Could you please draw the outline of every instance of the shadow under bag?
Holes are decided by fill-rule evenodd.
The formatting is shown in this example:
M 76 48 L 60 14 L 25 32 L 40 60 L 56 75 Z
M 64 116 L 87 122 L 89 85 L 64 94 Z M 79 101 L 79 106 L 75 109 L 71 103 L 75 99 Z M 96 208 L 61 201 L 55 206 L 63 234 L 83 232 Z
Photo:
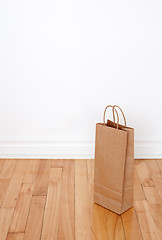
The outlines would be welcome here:
M 134 158 L 134 129 L 126 126 L 126 120 L 123 112 L 119 106 L 115 105 L 114 106 L 108 105 L 105 110 L 104 115 L 104 123 L 97 123 L 96 126 L 95 158 L 95 164 L 94 187 L 94 202 L 118 214 L 122 213 L 133 206 L 133 192 Z M 105 124 L 105 117 L 106 111 L 110 106 L 113 111 L 114 122 L 109 120 Z M 125 126 L 119 124 L 119 119 L 117 109 L 121 111 L 125 122 Z M 117 116 L 117 123 L 115 123 L 115 118 L 114 111 Z

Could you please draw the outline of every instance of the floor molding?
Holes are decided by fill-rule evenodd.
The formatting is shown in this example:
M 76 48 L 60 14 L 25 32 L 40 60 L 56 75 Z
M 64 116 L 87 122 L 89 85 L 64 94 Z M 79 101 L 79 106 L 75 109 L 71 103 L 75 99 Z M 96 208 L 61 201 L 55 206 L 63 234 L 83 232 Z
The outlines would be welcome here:
M 89 159 L 94 158 L 95 146 L 95 141 L 90 138 L 83 139 L 65 138 L 41 137 L 0 137 L 0 158 L 40 158 L 69 159 Z M 135 158 L 139 159 L 158 158 L 162 158 L 162 139 L 148 138 L 143 138 L 135 138 Z

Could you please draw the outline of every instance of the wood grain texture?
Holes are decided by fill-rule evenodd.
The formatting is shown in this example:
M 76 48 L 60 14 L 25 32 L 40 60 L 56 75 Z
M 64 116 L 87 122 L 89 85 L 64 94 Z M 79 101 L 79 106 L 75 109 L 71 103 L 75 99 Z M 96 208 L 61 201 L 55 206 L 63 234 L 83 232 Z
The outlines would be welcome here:
M 13 210 L 15 209 L 12 208 L 0 208 L 0 240 L 6 240 L 7 235 L 11 220 L 13 214 Z
M 21 181 L 17 181 L 17 179 L 13 179 L 10 183 L 5 196 L 2 202 L 2 207 L 10 208 L 14 208 L 16 205 L 17 200 L 19 193 L 22 183 Z
M 158 192 L 156 188 L 157 187 L 145 187 L 144 190 L 148 205 L 151 215 L 152 215 L 155 226 L 157 232 L 160 240 L 162 237 L 162 203 Z
M 155 177 L 153 177 L 154 184 L 160 196 L 162 202 L 162 174 L 161 176 Z
M 134 208 L 132 208 L 130 209 L 121 215 L 122 220 L 125 233 L 126 239 L 133 240 L 140 240 L 144 239 L 142 237 L 141 231 L 137 217 L 136 213 L 135 212 Z
M 87 178 L 89 189 L 89 209 L 90 213 L 91 229 L 91 237 L 93 240 L 93 233 L 92 229 L 93 221 L 93 210 L 94 196 L 93 191 L 94 193 L 94 171 L 91 169 L 94 169 L 94 160 L 92 159 L 87 159 L 87 176 L 88 174 Z
M 122 217 L 118 215 L 96 204 L 94 204 L 94 210 L 93 225 L 92 229 L 93 235 L 92 239 L 95 240 L 101 240 L 99 239 L 107 240 L 111 239 L 115 240 L 122 239 L 120 240 L 124 240 L 126 239 L 125 237 L 124 230 L 121 218 Z
M 150 211 L 148 204 L 146 200 L 141 200 L 143 201 L 135 201 L 134 206 L 135 204 L 135 211 L 136 211 L 140 226 L 142 234 L 144 240 L 155 239 L 159 239 L 156 228 L 155 224 Z
M 1 172 L 1 171 L 5 163 L 6 159 L 0 159 L 0 174 Z
M 74 165 L 75 161 L 73 160 L 64 160 L 63 163 L 63 170 L 61 188 L 61 197 L 60 202 L 61 200 L 60 213 L 59 223 L 58 236 L 58 240 L 66 240 L 70 239 L 72 240 L 75 238 L 74 227 L 74 199 L 75 201 L 74 196 Z
M 51 168 L 58 168 L 56 167 L 60 168 L 63 167 L 64 162 L 68 161 L 67 160 L 59 159 L 54 159 L 56 160 L 51 160 Z
M 152 161 L 147 161 L 146 163 L 149 170 L 149 172 L 153 180 L 155 186 L 160 196 L 160 197 L 162 201 L 162 160 L 150 160 Z
M 121 218 L 121 216 L 117 215 L 117 214 L 110 211 L 106 209 L 105 208 L 105 212 L 107 217 L 107 225 L 108 235 L 108 239 L 112 239 L 117 240 L 119 239 L 124 240 L 126 239 L 125 236 L 124 230 Z
M 144 160 L 136 160 L 137 164 L 135 164 L 135 165 L 137 172 L 138 175 L 142 186 L 144 187 L 146 186 L 150 186 L 150 187 L 154 186 L 154 183 L 149 172 L 145 162 Z
M 162 160 L 158 159 L 157 158 L 156 162 L 159 167 L 161 172 L 162 172 Z M 152 160 L 151 159 L 151 161 L 152 161 Z
M 24 238 L 24 233 L 8 233 L 7 238 L 6 240 L 23 240 Z
M 2 179 L 0 181 L 0 208 L 1 206 L 1 205 L 7 190 L 10 182 L 10 180 Z
M 39 162 L 38 171 L 37 169 L 36 177 L 34 182 L 33 195 L 40 196 L 46 196 L 47 194 L 48 184 L 49 180 L 50 166 L 51 163 L 50 160 L 38 160 Z
M 142 186 L 140 182 L 139 177 L 137 173 L 136 168 L 134 170 L 134 198 L 135 202 L 137 200 L 145 200 L 145 197 Z
M 1 170 L 0 175 L 0 179 L 10 179 L 14 170 L 17 160 L 15 160 L 9 159 L 11 160 L 6 160 L 4 164 L 2 169 Z
M 41 232 L 43 221 L 43 219 L 45 207 L 46 196 L 33 196 L 31 204 L 31 208 L 30 208 L 28 220 L 25 232 L 24 240 L 29 240 L 33 239 L 36 240 L 40 240 Z
M 135 161 L 135 173 L 134 182 L 135 186 L 134 197 L 134 209 L 132 208 L 127 211 L 120 216 L 112 212 L 93 203 L 94 160 L 84 160 L 53 160 L 16 160 L 15 168 L 9 160 L 4 159 L 0 161 L 1 172 L 3 168 L 3 175 L 5 179 L 0 179 L 0 240 L 51 240 L 55 239 L 60 240 L 92 240 L 125 240 L 137 240 L 162 239 L 162 160 L 139 160 Z M 12 171 L 7 167 L 11 165 Z
M 25 229 L 28 216 L 30 206 L 32 195 L 32 185 L 30 184 L 23 183 L 21 187 L 20 192 L 18 197 L 16 206 L 14 212 L 13 216 L 9 230 L 9 232 L 25 232 Z
M 152 179 L 154 178 L 152 177 L 157 177 L 161 176 L 162 173 L 160 168 L 158 164 L 158 161 L 156 160 L 150 160 L 152 161 L 149 160 L 145 162 L 147 167 Z
M 87 164 L 86 160 L 76 160 L 75 163 L 75 239 L 78 240 L 85 240 L 90 239 L 91 233 L 91 218 L 89 210 L 89 196 L 88 191 L 89 193 L 89 188 L 87 178 L 88 180 L 87 171 Z
M 16 204 L 18 196 L 22 183 L 22 182 L 24 175 L 26 167 L 26 161 L 24 160 L 21 160 L 17 161 L 13 174 L 12 178 L 12 182 L 11 180 L 7 190 L 6 194 L 2 203 L 2 207 L 14 208 Z
M 96 204 L 94 204 L 93 211 L 94 218 L 93 219 L 93 227 L 92 225 L 93 238 L 91 239 L 95 240 L 99 240 L 101 239 L 103 240 L 107 240 L 108 238 L 107 220 L 107 217 L 105 213 L 105 209 L 102 207 Z
M 39 165 L 39 160 L 28 160 L 27 163 L 25 174 L 24 173 L 23 183 L 34 183 L 38 169 Z
M 49 184 L 47 198 L 43 223 L 43 228 L 41 238 L 41 240 L 57 240 L 58 238 L 58 226 L 59 222 L 60 206 L 61 202 L 60 201 L 61 183 L 62 177 L 62 168 L 51 168 L 50 173 Z

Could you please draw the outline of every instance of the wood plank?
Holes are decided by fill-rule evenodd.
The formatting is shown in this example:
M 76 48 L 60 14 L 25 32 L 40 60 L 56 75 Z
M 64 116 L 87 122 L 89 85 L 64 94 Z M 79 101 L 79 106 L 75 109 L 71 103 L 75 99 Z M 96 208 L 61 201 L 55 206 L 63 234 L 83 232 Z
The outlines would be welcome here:
M 89 193 L 89 188 L 87 180 L 87 165 L 86 160 L 76 160 L 75 163 L 75 239 L 78 240 L 85 240 L 90 239 L 91 233 L 91 218 L 89 210 L 89 198 L 88 191 Z
M 93 238 L 91 239 L 100 240 L 107 240 L 109 239 L 108 236 L 107 222 L 107 218 L 106 213 L 104 208 L 96 204 L 94 204 L 93 209 L 94 216 L 93 221 L 92 231 L 93 233 Z
M 134 170 L 134 198 L 135 202 L 137 200 L 145 200 L 145 196 L 143 190 L 143 189 L 140 182 L 139 177 L 137 173 L 136 168 Z
M 13 208 L 0 208 L 0 240 L 6 240 L 7 235 L 11 220 L 13 212 Z
M 154 221 L 151 214 L 150 209 L 146 200 L 142 200 L 144 201 L 135 201 L 134 206 L 135 206 L 135 210 L 137 215 L 141 230 L 142 234 L 144 240 L 150 240 L 154 239 L 155 240 L 159 239 L 157 231 L 155 225 Z
M 14 170 L 17 160 L 9 159 L 10 160 L 6 160 L 4 164 L 2 169 L 1 170 L 0 175 L 0 179 L 10 179 Z
M 29 213 L 29 215 L 25 232 L 24 240 L 32 240 L 30 239 L 36 240 L 40 240 L 41 231 L 42 227 L 44 211 L 45 207 L 46 196 L 33 196 L 32 198 L 31 207 Z
M 23 182 L 24 183 L 34 183 L 36 176 L 36 174 L 38 170 L 39 164 L 39 160 L 30 160 L 30 158 L 27 162 L 26 170 L 24 175 Z
M 73 240 L 74 238 L 74 168 L 75 164 L 74 160 L 64 160 L 63 163 L 63 171 L 61 189 L 61 201 L 60 216 L 59 223 L 58 236 L 58 240 L 62 240 L 69 239 Z
M 88 176 L 86 177 L 88 177 L 87 181 L 88 179 L 89 193 L 89 207 L 91 211 L 91 215 L 92 214 L 92 210 L 91 209 L 93 208 L 94 198 L 93 194 L 94 192 L 94 160 L 92 159 L 88 159 L 87 162 L 87 172 Z
M 10 180 L 6 179 L 1 179 L 0 182 L 0 207 L 2 203 L 2 202 L 7 191 L 8 185 L 9 187 Z
M 18 160 L 15 167 L 12 178 L 8 187 L 6 194 L 2 203 L 2 207 L 5 207 L 14 208 L 16 204 L 19 193 L 22 183 L 23 178 L 25 173 L 26 165 L 26 161 L 24 160 Z
M 6 159 L 0 159 L 0 173 L 1 171 L 1 170 L 3 167 L 5 163 Z
M 48 184 L 49 180 L 50 168 L 50 164 L 51 164 L 50 160 L 37 160 L 39 161 L 39 165 L 38 169 L 34 183 L 33 193 L 33 197 L 34 195 L 37 196 L 43 196 L 47 195 Z
M 144 190 L 146 197 L 150 210 L 152 216 L 154 220 L 156 229 L 159 236 L 159 239 L 161 239 L 162 233 L 162 203 L 158 192 L 156 188 L 157 187 L 145 187 Z
M 42 233 L 41 240 L 57 240 L 58 238 L 58 228 L 60 209 L 60 200 L 61 184 L 62 172 L 62 168 L 51 168 L 50 173 L 49 185 L 46 204 L 45 210 L 45 214 L 43 224 L 43 228 Z M 68 224 L 68 221 L 67 223 L 65 218 L 65 223 Z M 67 238 L 70 239 L 72 238 Z
M 23 240 L 24 238 L 24 233 L 8 233 L 7 238 L 6 240 Z
M 29 210 L 32 196 L 32 184 L 23 184 L 20 190 L 20 191 L 17 202 L 16 206 L 11 223 L 9 230 L 9 232 L 24 232 L 25 230 Z
M 161 159 L 157 159 L 155 160 L 159 167 L 162 174 L 162 160 Z
M 100 240 L 105 240 L 109 239 L 118 240 L 124 240 L 125 238 L 124 230 L 121 218 L 122 217 L 96 204 L 94 204 L 94 218 L 92 232 L 93 230 L 93 238 L 91 239 Z
M 2 202 L 2 206 L 1 204 L 2 207 L 10 208 L 14 208 L 16 205 L 17 200 L 19 193 L 22 183 L 21 181 L 17 181 L 16 179 L 13 179 L 10 183 L 7 190 L 6 194 Z
M 146 200 L 151 204 L 158 205 L 162 203 L 158 192 L 156 188 L 157 187 L 144 187 L 143 190 L 144 188 L 145 197 L 146 195 Z
M 162 175 L 160 176 L 155 177 L 157 176 L 153 176 L 153 181 L 156 188 L 160 196 L 160 197 L 162 201 Z
M 93 239 L 93 233 L 92 229 L 93 225 L 93 213 L 94 197 L 94 159 L 87 159 L 87 170 L 88 178 L 89 194 L 89 208 L 90 214 L 91 230 L 91 236 L 92 234 L 91 238 Z
M 124 232 L 125 232 L 126 239 L 133 240 L 140 240 L 144 239 L 142 237 L 141 231 L 138 220 L 136 214 L 134 210 L 134 208 L 132 208 L 130 209 L 121 215 L 122 220 L 124 228 Z
M 74 239 L 78 240 L 91 239 L 98 240 L 110 239 L 117 240 L 121 239 L 137 240 L 161 239 L 162 233 L 162 160 L 146 160 L 148 161 L 139 160 L 135 161 L 135 191 L 134 195 L 136 200 L 134 204 L 135 208 L 127 211 L 120 216 L 98 205 L 94 204 L 94 224 L 91 226 L 93 198 L 93 160 L 59 160 L 49 160 L 49 169 L 50 175 L 48 176 L 45 164 L 40 167 L 40 160 L 18 160 L 12 174 L 9 168 L 9 160 L 3 160 L 2 168 L 6 175 L 3 172 L 3 176 L 7 178 L 11 177 L 11 180 L 7 179 L 0 179 L 0 204 L 3 206 L 0 209 L 0 240 L 27 240 L 32 239 L 51 240 L 55 239 L 64 240 Z M 45 207 L 46 195 L 32 197 L 31 188 L 36 186 L 36 178 L 38 184 L 37 188 L 39 193 L 46 192 L 43 190 L 48 188 L 46 208 Z M 56 174 L 62 169 L 62 179 Z M 48 181 L 43 180 L 47 176 Z M 24 237 L 25 225 L 26 227 L 26 232 Z M 41 185 L 38 179 L 41 179 Z
M 63 167 L 64 162 L 68 160 L 58 159 L 53 159 L 55 160 L 51 160 L 51 168 L 58 168 L 56 167 L 60 168 Z
M 147 166 L 149 170 L 149 172 L 153 180 L 154 184 L 157 189 L 161 199 L 162 201 L 162 170 L 161 172 L 162 166 L 162 160 L 148 160 L 146 161 L 147 165 Z
M 145 162 L 149 172 L 152 178 L 155 177 L 157 177 L 161 175 L 161 171 L 159 166 L 157 162 L 155 161 L 157 160 L 146 160 Z
M 135 162 L 136 162 L 135 166 L 137 171 L 138 177 L 139 175 L 140 182 L 143 187 L 148 186 L 154 186 L 154 184 L 150 174 L 147 168 L 145 161 L 140 161 L 136 160 Z
M 105 212 L 107 219 L 107 227 L 108 235 L 108 239 L 119 240 L 117 239 L 124 240 L 125 240 L 125 235 L 123 226 L 121 218 L 122 217 L 117 214 L 112 212 L 107 209 L 103 209 L 105 210 Z
M 17 161 L 12 177 L 12 179 L 17 179 L 22 182 L 22 181 L 24 177 L 24 175 L 26 171 L 28 160 L 24 159 L 20 159 L 22 160 L 17 160 Z

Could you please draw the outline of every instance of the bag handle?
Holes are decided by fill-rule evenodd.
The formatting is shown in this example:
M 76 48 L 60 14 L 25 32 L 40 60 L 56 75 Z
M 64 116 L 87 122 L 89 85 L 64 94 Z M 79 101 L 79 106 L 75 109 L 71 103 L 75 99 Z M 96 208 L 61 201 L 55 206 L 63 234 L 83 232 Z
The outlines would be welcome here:
M 113 109 L 118 108 L 121 112 L 124 120 L 125 126 L 126 128 L 126 119 L 124 113 L 121 108 L 117 105 L 115 105 L 114 104 Z M 114 112 L 113 115 L 115 118 Z M 115 122 L 115 121 L 114 120 L 114 122 Z
M 107 109 L 110 107 L 112 108 L 113 115 L 114 123 L 114 127 L 115 125 L 115 119 L 114 110 L 115 110 L 117 117 L 117 128 L 118 130 L 119 118 L 118 113 L 116 109 L 113 107 L 115 106 L 109 105 L 105 108 L 103 118 L 104 126 L 105 124 L 105 117 Z

